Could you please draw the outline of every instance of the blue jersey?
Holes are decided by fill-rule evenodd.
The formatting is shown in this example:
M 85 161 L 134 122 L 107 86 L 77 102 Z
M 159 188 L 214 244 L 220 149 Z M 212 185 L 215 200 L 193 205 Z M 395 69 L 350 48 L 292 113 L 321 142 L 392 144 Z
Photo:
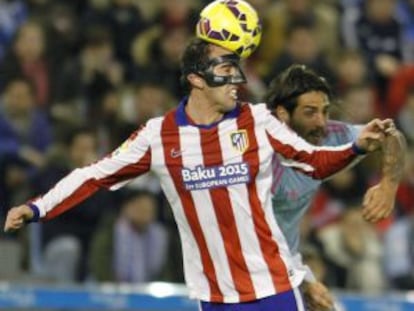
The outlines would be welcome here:
M 288 166 L 284 165 L 283 159 L 275 155 L 273 162 L 273 172 L 272 197 L 273 209 L 276 220 L 282 231 L 288 243 L 290 249 L 293 254 L 298 253 L 299 243 L 299 228 L 301 219 L 308 209 L 322 181 L 314 179 Z M 321 145 L 334 146 L 338 146 L 355 140 L 361 130 L 361 126 L 352 125 L 337 121 L 328 121 L 326 129 L 326 136 Z

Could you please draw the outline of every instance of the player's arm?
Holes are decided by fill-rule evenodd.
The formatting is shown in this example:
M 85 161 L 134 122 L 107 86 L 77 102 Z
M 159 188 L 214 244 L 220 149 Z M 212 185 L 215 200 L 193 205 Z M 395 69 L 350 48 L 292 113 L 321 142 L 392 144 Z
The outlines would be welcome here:
M 387 130 L 387 134 L 383 142 L 381 150 L 382 152 L 382 177 L 379 183 L 369 188 L 364 196 L 363 205 L 363 217 L 369 221 L 375 222 L 387 217 L 390 215 L 394 207 L 395 196 L 398 188 L 399 183 L 402 177 L 405 163 L 406 148 L 406 142 L 404 136 L 391 124 Z
M 151 158 L 149 132 L 145 126 L 144 128 L 136 132 L 120 147 L 108 156 L 95 163 L 85 167 L 76 169 L 62 179 L 50 190 L 44 195 L 34 199 L 25 204 L 10 209 L 6 218 L 4 228 L 5 232 L 20 229 L 27 222 L 42 220 L 47 220 L 57 216 L 81 202 L 102 188 L 112 190 L 118 189 L 132 179 L 148 171 L 150 167 Z
M 290 166 L 318 179 L 323 179 L 337 172 L 347 166 L 354 159 L 359 155 L 376 150 L 380 147 L 381 142 L 384 136 L 385 121 L 375 119 L 366 125 L 362 130 L 358 137 L 354 142 L 334 147 L 330 147 L 324 146 L 320 147 L 312 145 L 308 143 L 285 125 L 268 113 L 265 123 L 267 135 L 270 143 L 275 151 L 291 161 L 283 164 Z

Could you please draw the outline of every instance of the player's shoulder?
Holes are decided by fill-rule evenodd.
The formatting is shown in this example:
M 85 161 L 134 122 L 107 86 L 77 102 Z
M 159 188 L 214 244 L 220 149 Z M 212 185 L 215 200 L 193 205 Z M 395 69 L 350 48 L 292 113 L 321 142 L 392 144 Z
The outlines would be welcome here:
M 147 120 L 145 124 L 141 125 L 134 133 L 133 132 L 129 139 L 132 140 L 136 140 L 140 138 L 144 138 L 148 140 L 148 141 L 152 141 L 156 133 L 160 133 L 163 121 L 165 117 L 161 116 L 159 117 L 152 118 Z
M 265 103 L 258 103 L 254 104 L 249 102 L 244 102 L 240 104 L 240 105 L 242 113 L 246 113 L 249 112 L 255 119 L 259 119 L 263 118 L 264 119 L 271 115 L 270 111 L 267 107 Z
M 165 118 L 165 116 L 159 116 L 161 117 L 156 117 L 152 118 L 147 121 L 145 126 L 149 128 L 149 129 L 153 129 L 160 128 Z
M 269 111 L 265 103 L 256 103 L 254 104 L 250 102 L 242 102 L 241 105 L 242 108 L 250 109 L 253 113 L 268 112 L 270 112 Z

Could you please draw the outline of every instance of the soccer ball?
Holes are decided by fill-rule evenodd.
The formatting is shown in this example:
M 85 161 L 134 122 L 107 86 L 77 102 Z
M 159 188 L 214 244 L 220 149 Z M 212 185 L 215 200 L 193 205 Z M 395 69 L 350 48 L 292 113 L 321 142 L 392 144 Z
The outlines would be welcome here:
M 252 54 L 258 46 L 260 42 L 262 29 L 258 15 L 254 8 L 248 2 L 241 0 L 216 0 L 208 5 L 201 11 L 199 20 L 196 27 L 196 34 L 199 38 L 227 49 L 237 54 L 242 58 L 246 58 Z

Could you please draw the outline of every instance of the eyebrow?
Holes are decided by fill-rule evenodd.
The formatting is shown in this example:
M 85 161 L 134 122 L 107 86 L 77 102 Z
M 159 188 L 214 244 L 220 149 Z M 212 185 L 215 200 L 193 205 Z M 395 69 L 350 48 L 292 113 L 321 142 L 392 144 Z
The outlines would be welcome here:
M 304 104 L 303 109 L 310 109 L 314 110 L 318 109 L 318 107 L 311 105 L 307 104 L 309 105 L 305 105 Z M 330 107 L 332 106 L 329 103 L 325 105 L 321 108 L 325 109 Z

